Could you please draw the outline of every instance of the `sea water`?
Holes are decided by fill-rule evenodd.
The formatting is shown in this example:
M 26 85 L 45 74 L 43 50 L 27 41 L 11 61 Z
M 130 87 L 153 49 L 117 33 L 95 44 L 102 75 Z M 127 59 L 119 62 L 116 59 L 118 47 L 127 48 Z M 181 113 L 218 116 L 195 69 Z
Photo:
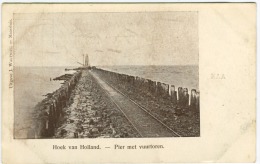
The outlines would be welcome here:
M 137 76 L 155 81 L 160 82 L 167 83 L 165 84 L 175 85 L 175 88 L 181 87 L 186 88 L 190 89 L 188 90 L 194 89 L 199 90 L 199 67 L 195 65 L 188 65 L 168 66 L 159 66 L 155 65 L 157 66 L 101 66 L 97 68 L 103 68 L 103 69 L 124 74 L 135 76 Z
M 65 68 L 69 67 L 15 67 L 14 78 L 14 130 L 15 138 L 26 138 L 28 129 L 32 126 L 32 114 L 36 105 L 45 98 L 44 94 L 45 95 L 54 91 L 58 89 L 63 81 L 54 81 L 53 79 L 66 73 L 72 73 L 75 71 L 65 71 Z

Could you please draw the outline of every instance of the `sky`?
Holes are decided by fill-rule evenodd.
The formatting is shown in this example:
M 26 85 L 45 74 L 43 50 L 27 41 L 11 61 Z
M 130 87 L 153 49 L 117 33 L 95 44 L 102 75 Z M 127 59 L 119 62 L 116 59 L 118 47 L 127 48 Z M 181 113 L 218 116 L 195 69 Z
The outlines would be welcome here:
M 82 62 L 83 58 L 83 54 L 88 54 L 91 66 L 110 65 L 198 65 L 199 58 L 198 25 L 198 16 L 197 12 L 152 12 L 124 13 L 78 13 L 24 14 L 14 14 L 14 34 L 15 66 L 79 66 L 78 62 Z

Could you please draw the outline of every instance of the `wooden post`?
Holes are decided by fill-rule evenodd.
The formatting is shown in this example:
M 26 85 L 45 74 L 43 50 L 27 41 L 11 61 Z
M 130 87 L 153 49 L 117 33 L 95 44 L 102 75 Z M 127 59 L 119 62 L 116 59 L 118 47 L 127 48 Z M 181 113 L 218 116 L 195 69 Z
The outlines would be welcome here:
M 185 88 L 183 90 L 183 106 L 187 107 L 188 105 L 189 107 L 189 97 L 188 90 L 189 89 Z
M 57 111 L 58 119 L 61 115 L 62 105 L 62 100 L 61 93 L 59 93 L 58 96 L 58 100 L 57 105 L 58 103 L 57 107 Z
M 167 84 L 167 96 L 169 99 L 170 95 L 170 86 L 171 85 Z
M 169 85 L 164 83 L 161 83 L 162 89 L 162 94 L 164 98 L 169 98 Z
M 190 103 L 190 107 L 194 109 L 195 109 L 196 105 L 196 90 L 194 89 L 191 90 Z
M 183 104 L 183 88 L 182 87 L 178 87 L 178 104 L 182 106 Z
M 50 137 L 54 135 L 54 114 L 53 110 L 54 112 L 53 104 L 50 104 L 49 108 L 50 107 L 49 111 L 48 124 L 48 134 Z
M 200 92 L 198 90 L 196 93 L 196 109 L 199 110 L 200 108 Z
M 173 85 L 171 85 L 171 99 L 173 104 L 177 104 L 177 92 L 175 90 L 175 86 Z

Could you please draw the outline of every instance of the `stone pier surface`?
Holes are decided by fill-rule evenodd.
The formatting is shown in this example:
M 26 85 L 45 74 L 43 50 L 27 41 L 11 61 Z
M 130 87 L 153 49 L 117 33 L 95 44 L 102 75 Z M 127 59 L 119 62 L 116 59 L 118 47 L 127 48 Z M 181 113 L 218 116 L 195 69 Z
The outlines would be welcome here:
M 110 86 L 97 75 L 99 74 L 91 73 L 97 81 L 107 93 L 111 98 L 113 102 L 117 104 L 119 109 L 123 112 L 128 119 L 136 129 L 142 136 L 143 137 L 172 137 L 176 136 L 172 131 L 168 129 L 163 125 L 143 110 L 134 103 L 128 98 L 119 93 L 119 92 Z
M 64 113 L 63 119 L 61 124 L 55 131 L 54 138 L 108 138 L 115 137 L 113 138 L 137 137 L 141 137 L 128 121 L 125 117 L 110 100 L 108 96 L 105 94 L 103 89 L 97 83 L 95 79 L 90 74 L 88 70 L 83 70 L 82 75 L 71 95 L 71 101 L 68 106 L 63 109 Z
M 70 76 L 59 89 L 50 94 L 41 102 L 36 107 L 35 120 L 35 124 L 29 134 L 30 138 L 119 138 L 142 137 L 195 137 L 200 136 L 199 97 L 199 92 L 192 88 L 190 96 L 187 88 L 178 87 L 177 92 L 175 86 L 153 81 L 146 79 L 111 72 L 98 69 L 82 69 Z M 58 78 L 64 78 L 63 76 Z
M 145 79 L 141 77 L 128 75 L 101 69 L 99 68 L 95 68 L 91 70 L 100 77 L 99 78 L 106 82 L 110 86 L 132 100 L 134 102 L 150 113 L 154 117 L 158 120 L 166 125 L 173 131 L 177 133 L 183 137 L 196 137 L 200 136 L 200 100 L 199 91 L 191 88 L 191 95 L 187 87 L 180 87 L 176 88 L 174 84 L 167 84 L 157 81 L 153 81 L 149 79 Z

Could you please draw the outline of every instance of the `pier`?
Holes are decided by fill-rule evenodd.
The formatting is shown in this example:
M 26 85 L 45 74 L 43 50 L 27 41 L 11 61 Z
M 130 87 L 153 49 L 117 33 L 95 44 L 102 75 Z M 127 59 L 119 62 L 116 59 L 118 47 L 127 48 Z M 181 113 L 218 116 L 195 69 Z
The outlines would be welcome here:
M 200 100 L 199 91 L 192 89 L 188 92 L 188 88 L 180 87 L 176 90 L 174 85 L 128 75 L 105 70 L 95 67 L 89 68 L 79 69 L 72 75 L 67 75 L 56 79 L 65 80 L 64 84 L 57 90 L 49 95 L 41 102 L 36 107 L 36 111 L 34 116 L 35 120 L 34 126 L 28 134 L 28 138 L 117 138 L 140 137 L 192 137 L 200 135 L 200 122 L 199 118 Z
M 115 103 L 118 108 L 124 114 L 127 119 L 136 130 L 143 137 L 166 137 L 181 136 L 175 132 L 168 127 L 157 119 L 146 110 L 134 101 L 112 86 L 106 82 L 101 79 L 98 74 L 94 73 L 92 73 L 92 75 L 97 81 L 111 99 L 112 102 Z

